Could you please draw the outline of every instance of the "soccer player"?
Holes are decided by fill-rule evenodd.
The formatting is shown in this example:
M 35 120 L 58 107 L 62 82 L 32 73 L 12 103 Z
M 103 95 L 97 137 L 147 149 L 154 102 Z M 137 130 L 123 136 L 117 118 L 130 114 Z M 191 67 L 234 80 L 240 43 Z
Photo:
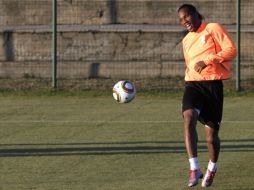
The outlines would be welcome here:
M 203 21 L 203 17 L 192 4 L 183 4 L 178 10 L 179 23 L 187 29 L 188 33 L 183 40 L 183 51 L 186 64 L 185 79 L 185 87 L 182 102 L 182 111 L 184 122 L 184 139 L 190 165 L 189 178 L 188 186 L 193 186 L 197 185 L 200 178 L 203 178 L 202 183 L 202 187 L 207 187 L 212 184 L 217 168 L 217 163 L 220 150 L 220 140 L 218 135 L 221 121 L 222 120 L 223 100 L 223 84 L 222 80 L 230 79 L 230 62 L 236 57 L 236 48 L 231 38 L 226 30 L 219 23 L 207 23 Z M 199 165 L 197 150 L 197 143 L 198 137 L 196 129 L 197 121 L 200 121 L 204 126 L 207 144 L 210 158 L 204 178 Z

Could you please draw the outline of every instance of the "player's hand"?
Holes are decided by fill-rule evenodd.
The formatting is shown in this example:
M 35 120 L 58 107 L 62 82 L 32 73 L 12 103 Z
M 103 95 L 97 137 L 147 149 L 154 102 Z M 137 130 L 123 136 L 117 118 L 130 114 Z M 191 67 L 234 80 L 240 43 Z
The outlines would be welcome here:
M 208 66 L 203 62 L 205 61 L 200 61 L 196 63 L 194 67 L 194 70 L 199 73 L 201 73 L 203 69 L 204 69 Z

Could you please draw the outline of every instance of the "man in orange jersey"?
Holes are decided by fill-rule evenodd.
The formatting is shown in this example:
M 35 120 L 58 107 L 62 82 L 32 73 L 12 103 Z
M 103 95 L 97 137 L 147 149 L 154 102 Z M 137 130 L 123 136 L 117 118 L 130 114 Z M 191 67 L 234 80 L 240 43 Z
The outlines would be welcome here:
M 222 80 L 230 79 L 230 62 L 236 57 L 236 49 L 234 44 L 227 31 L 218 23 L 205 23 L 202 16 L 193 5 L 185 4 L 178 8 L 178 15 L 181 26 L 182 25 L 188 30 L 188 34 L 183 38 L 183 50 L 186 64 L 185 79 L 185 88 L 182 103 L 182 110 L 184 122 L 184 136 L 185 144 L 189 159 L 190 166 L 188 187 L 197 185 L 200 178 L 203 178 L 202 183 L 202 187 L 207 187 L 212 184 L 217 168 L 217 162 L 220 150 L 220 140 L 218 135 L 221 121 L 222 120 L 223 100 L 223 85 Z M 197 120 L 204 124 L 204 125 L 207 144 L 210 158 L 204 179 L 199 166 L 197 151 L 197 143 L 198 137 L 196 129 Z

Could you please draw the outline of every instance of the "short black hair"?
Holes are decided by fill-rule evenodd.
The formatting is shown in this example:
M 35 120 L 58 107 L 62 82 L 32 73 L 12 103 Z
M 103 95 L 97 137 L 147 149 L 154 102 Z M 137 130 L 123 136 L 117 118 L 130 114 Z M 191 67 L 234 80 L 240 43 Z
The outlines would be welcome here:
M 197 11 L 196 7 L 190 4 L 185 4 L 181 5 L 178 9 L 178 14 L 180 10 L 183 9 L 187 9 L 190 15 L 191 14 L 192 15 L 197 14 L 200 20 L 203 20 L 204 19 L 203 15 L 202 15 Z

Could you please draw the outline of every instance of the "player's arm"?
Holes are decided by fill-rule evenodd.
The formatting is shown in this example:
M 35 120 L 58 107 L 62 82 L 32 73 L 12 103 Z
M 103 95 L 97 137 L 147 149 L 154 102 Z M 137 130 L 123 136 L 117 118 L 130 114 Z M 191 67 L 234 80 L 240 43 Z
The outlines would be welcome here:
M 217 24 L 212 28 L 211 34 L 214 39 L 214 43 L 215 42 L 217 47 L 220 47 L 219 51 L 216 53 L 208 55 L 204 61 L 204 62 L 206 65 L 213 64 L 217 64 L 221 63 L 225 61 L 230 61 L 234 59 L 236 55 L 236 48 L 233 41 L 230 36 L 229 34 L 221 25 Z

